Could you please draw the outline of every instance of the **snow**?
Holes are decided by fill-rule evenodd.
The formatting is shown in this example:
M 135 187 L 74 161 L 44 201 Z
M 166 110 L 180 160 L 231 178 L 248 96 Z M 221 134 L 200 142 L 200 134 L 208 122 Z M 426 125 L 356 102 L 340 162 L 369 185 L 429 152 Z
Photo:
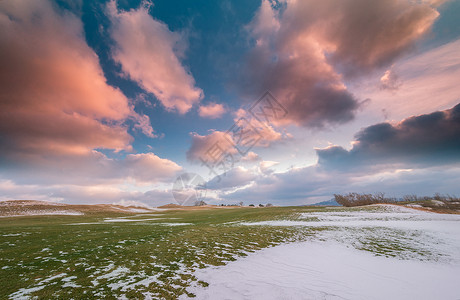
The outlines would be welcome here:
M 57 206 L 65 206 L 66 204 L 48 201 L 27 200 L 1 200 L 0 202 L 0 206 L 34 206 L 38 205 Z
M 200 269 L 194 274 L 199 280 L 209 283 L 209 287 L 202 287 L 197 284 L 187 290 L 197 295 L 196 299 L 460 299 L 460 291 L 458 287 L 458 276 L 460 272 L 460 215 L 445 215 L 392 205 L 380 205 L 364 210 L 342 210 L 301 214 L 296 220 L 278 220 L 240 224 L 253 226 L 256 231 L 258 226 L 299 226 L 303 229 L 312 229 L 314 233 L 307 241 L 281 245 L 261 250 L 223 266 Z M 379 244 L 381 248 L 371 248 Z
M 136 222 L 149 221 L 153 221 L 163 219 L 165 218 L 151 218 L 139 219 L 135 219 L 117 218 L 108 218 L 103 220 L 105 221 L 103 222 Z
M 437 200 L 431 200 L 431 203 L 436 206 L 445 206 L 445 203 L 441 201 Z
M 195 225 L 192 223 L 157 223 L 158 225 L 169 226 L 180 226 Z
M 65 273 L 61 273 L 56 275 L 52 276 L 40 281 L 37 285 L 29 288 L 22 288 L 20 289 L 16 292 L 9 295 L 9 298 L 14 299 L 32 299 L 31 295 L 30 294 L 35 292 L 41 290 L 47 286 L 45 284 L 49 283 L 55 280 L 66 276 L 67 274 Z
M 151 212 L 151 209 L 134 208 L 133 208 L 129 208 L 129 211 L 137 213 L 146 213 Z
M 408 207 L 415 208 L 423 208 L 423 206 L 419 204 L 407 204 L 404 206 Z
M 110 272 L 105 274 L 98 277 L 97 276 L 97 280 L 106 279 L 111 279 L 116 278 L 122 275 L 130 272 L 130 270 L 128 268 L 124 267 L 117 267 Z
M 377 257 L 371 254 L 344 246 L 335 242 L 306 242 L 283 245 L 262 250 L 222 267 L 215 267 L 198 270 L 195 274 L 197 278 L 211 284 L 206 288 L 200 288 L 196 287 L 188 290 L 196 294 L 197 299 L 458 299 L 460 295 L 457 282 L 460 267 L 426 262 L 402 260 Z
M 78 211 L 64 210 L 29 210 L 27 211 L 23 211 L 13 215 L 8 215 L 0 216 L 1 217 L 11 217 L 30 216 L 53 215 L 84 215 L 84 213 Z

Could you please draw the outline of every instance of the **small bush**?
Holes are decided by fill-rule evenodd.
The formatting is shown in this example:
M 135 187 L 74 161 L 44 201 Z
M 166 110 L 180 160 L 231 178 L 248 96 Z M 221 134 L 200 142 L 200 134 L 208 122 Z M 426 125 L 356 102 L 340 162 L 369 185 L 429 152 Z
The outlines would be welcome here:
M 403 197 L 403 201 L 408 202 L 418 202 L 423 201 L 434 200 L 446 202 L 460 202 L 460 198 L 455 196 L 449 195 L 444 195 L 437 193 L 432 196 L 424 196 L 410 195 L 406 195 Z
M 369 194 L 349 193 L 350 194 L 344 195 L 334 194 L 335 201 L 343 206 L 348 207 L 368 205 L 374 204 L 385 203 L 395 203 L 398 201 L 394 198 L 386 198 L 384 193 Z

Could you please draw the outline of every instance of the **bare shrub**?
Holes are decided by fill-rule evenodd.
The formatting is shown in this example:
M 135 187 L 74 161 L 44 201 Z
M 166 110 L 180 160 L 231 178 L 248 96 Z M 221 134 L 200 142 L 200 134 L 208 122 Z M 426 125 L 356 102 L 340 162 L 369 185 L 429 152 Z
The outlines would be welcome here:
M 420 201 L 418 196 L 414 194 L 410 195 L 407 195 L 403 196 L 403 201 L 407 202 L 411 202 Z
M 387 203 L 395 203 L 398 201 L 394 198 L 387 198 L 384 193 L 366 194 L 352 193 L 346 195 L 342 195 L 334 194 L 335 200 L 338 203 L 344 206 L 348 207 L 368 205 L 374 204 Z

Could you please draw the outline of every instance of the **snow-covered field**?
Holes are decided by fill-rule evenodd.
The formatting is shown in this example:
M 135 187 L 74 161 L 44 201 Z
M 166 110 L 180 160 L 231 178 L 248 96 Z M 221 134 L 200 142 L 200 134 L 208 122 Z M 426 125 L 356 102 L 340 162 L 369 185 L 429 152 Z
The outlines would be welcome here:
M 460 299 L 459 277 L 460 273 L 460 215 L 449 215 L 432 213 L 391 205 L 373 206 L 367 210 L 303 213 L 295 220 L 282 220 L 248 223 L 240 223 L 252 227 L 257 231 L 258 226 L 290 226 L 313 227 L 321 230 L 310 238 L 310 241 L 282 245 L 262 250 L 221 267 L 209 267 L 196 272 L 197 279 L 210 283 L 208 287 L 195 286 L 187 289 L 197 295 L 197 299 Z

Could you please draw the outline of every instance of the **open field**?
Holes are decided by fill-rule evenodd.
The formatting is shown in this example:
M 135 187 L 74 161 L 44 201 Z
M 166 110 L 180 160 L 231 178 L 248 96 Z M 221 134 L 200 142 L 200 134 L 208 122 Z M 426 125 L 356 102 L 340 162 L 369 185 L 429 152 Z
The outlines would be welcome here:
M 156 298 L 169 299 L 194 297 L 199 298 L 220 299 L 221 293 L 232 290 L 236 299 L 244 297 L 233 284 L 240 284 L 241 292 L 249 288 L 239 281 L 230 280 L 226 267 L 237 271 L 258 264 L 257 258 L 279 252 L 280 247 L 295 247 L 285 249 L 286 256 L 303 261 L 302 253 L 311 258 L 319 253 L 345 253 L 353 249 L 351 256 L 361 253 L 368 258 L 377 256 L 389 262 L 409 261 L 447 269 L 445 273 L 437 274 L 440 282 L 433 282 L 433 287 L 444 287 L 449 296 L 456 292 L 450 290 L 449 280 L 442 281 L 443 276 L 460 271 L 460 216 L 433 213 L 397 206 L 370 206 L 365 208 L 291 207 L 207 209 L 197 210 L 167 210 L 139 213 L 101 209 L 87 210 L 82 214 L 26 216 L 0 218 L 0 297 L 21 299 L 32 297 L 51 299 L 79 299 Z M 284 282 L 285 286 L 300 285 L 287 290 L 305 289 L 309 283 L 298 278 L 321 278 L 321 274 L 310 273 L 310 277 L 287 266 L 283 278 L 275 278 L 278 273 L 276 260 L 266 265 L 268 277 L 265 283 L 273 285 L 270 281 Z M 337 251 L 318 250 L 325 242 Z M 246 281 L 254 285 L 250 276 L 258 273 L 244 272 Z M 334 281 L 332 276 L 331 282 L 322 286 L 327 293 Z M 259 250 L 290 242 L 298 242 L 269 249 Z M 217 282 L 219 278 L 228 284 Z M 259 291 L 252 286 L 249 290 Z

